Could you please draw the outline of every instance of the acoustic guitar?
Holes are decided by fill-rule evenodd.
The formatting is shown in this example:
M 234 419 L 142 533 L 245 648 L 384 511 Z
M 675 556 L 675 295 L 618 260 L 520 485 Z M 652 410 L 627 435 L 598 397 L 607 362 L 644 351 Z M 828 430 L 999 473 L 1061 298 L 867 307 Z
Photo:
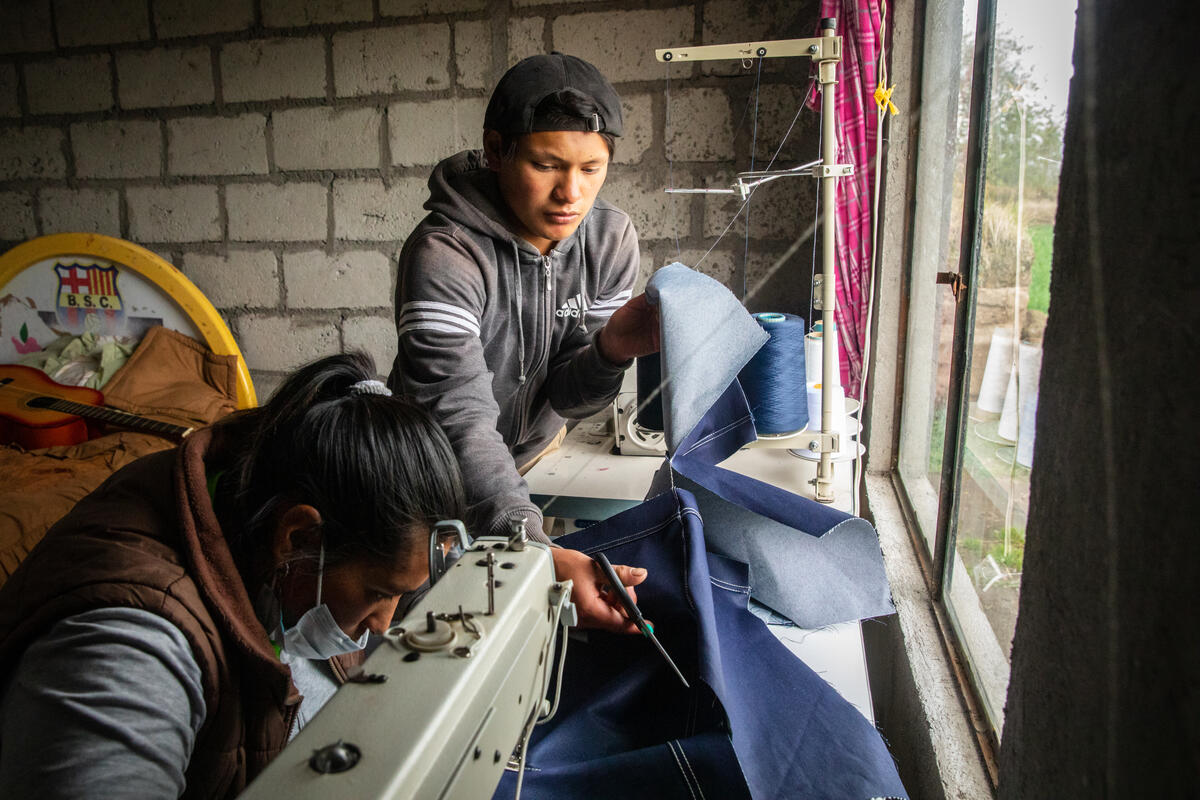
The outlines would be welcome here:
M 104 406 L 103 394 L 95 389 L 58 384 L 39 370 L 21 365 L 0 365 L 0 443 L 15 443 L 28 450 L 79 443 L 99 434 L 101 422 L 123 428 L 147 432 L 178 440 L 190 434 L 195 429 L 144 417 Z

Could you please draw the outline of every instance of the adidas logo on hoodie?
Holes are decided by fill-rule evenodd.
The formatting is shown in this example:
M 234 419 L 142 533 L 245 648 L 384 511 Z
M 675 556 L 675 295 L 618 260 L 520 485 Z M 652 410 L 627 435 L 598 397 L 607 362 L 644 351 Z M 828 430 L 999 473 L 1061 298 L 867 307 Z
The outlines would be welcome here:
M 577 318 L 581 316 L 586 310 L 582 304 L 581 296 L 577 294 L 560 307 L 555 313 L 557 317 L 562 318 L 570 317 Z

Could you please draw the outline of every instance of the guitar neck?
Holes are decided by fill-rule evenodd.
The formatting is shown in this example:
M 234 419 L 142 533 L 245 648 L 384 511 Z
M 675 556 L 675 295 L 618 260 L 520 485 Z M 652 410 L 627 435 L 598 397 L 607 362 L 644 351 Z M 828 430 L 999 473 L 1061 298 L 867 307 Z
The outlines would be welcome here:
M 101 421 L 128 429 L 139 430 L 173 438 L 181 439 L 193 432 L 194 428 L 177 425 L 148 418 L 106 407 L 94 406 L 61 399 L 44 398 L 43 402 L 37 403 L 38 407 Z

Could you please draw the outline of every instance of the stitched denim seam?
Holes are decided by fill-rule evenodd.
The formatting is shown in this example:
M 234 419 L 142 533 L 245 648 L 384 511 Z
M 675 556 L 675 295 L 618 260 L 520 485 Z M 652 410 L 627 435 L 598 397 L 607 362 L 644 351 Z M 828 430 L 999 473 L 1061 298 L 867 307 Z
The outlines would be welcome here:
M 751 419 L 751 415 L 746 415 L 714 431 L 696 442 L 683 453 L 677 453 L 676 456 L 682 455 L 686 456 L 699 447 L 722 436 L 729 431 L 743 424 L 747 421 Z
M 696 510 L 682 506 L 676 493 L 676 509 L 673 516 L 654 525 L 617 539 L 589 548 L 578 551 L 589 555 L 638 540 L 659 532 L 675 523 L 682 525 L 682 515 L 693 515 L 703 523 L 702 517 Z M 689 562 L 687 550 L 687 536 L 682 537 L 684 556 L 682 560 L 681 573 L 683 592 L 690 610 L 696 614 L 696 608 L 694 600 L 689 589 L 687 566 Z
M 693 614 L 698 613 L 690 588 L 688 569 L 690 562 L 690 554 L 688 546 L 689 541 L 687 535 L 682 535 L 681 540 L 683 548 L 683 557 L 681 561 L 681 573 L 683 593 L 689 608 Z M 684 507 L 678 501 L 678 494 L 675 494 L 677 502 L 675 516 L 679 523 L 682 533 L 683 525 L 682 516 L 694 513 L 697 519 L 701 519 L 699 515 L 695 510 Z
M 626 536 L 584 549 L 579 551 L 585 554 L 589 554 L 609 549 L 614 547 L 632 542 L 658 532 L 667 527 L 678 518 L 665 520 L 653 526 L 635 532 Z
M 669 740 L 666 744 L 675 759 L 682 778 L 693 800 L 697 800 L 695 791 L 693 789 L 692 784 L 675 749 L 675 744 L 674 740 Z
M 684 763 L 696 786 L 697 791 L 700 796 L 700 800 L 705 800 L 705 798 L 699 781 L 696 777 L 682 744 L 675 740 L 677 745 L 679 754 L 682 758 Z
M 751 587 L 732 583 L 710 576 L 710 582 L 717 587 L 725 590 L 748 595 L 751 591 Z
M 690 454 L 695 449 L 719 438 L 731 430 L 751 419 L 750 415 L 747 415 L 730 422 L 718 429 L 703 437 L 697 441 L 682 454 L 684 455 Z

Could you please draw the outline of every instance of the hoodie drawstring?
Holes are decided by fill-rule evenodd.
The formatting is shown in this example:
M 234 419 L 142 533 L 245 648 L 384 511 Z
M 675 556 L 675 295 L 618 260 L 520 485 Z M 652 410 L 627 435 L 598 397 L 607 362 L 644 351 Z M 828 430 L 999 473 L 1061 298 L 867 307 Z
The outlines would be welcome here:
M 523 324 L 523 310 L 522 303 L 523 287 L 521 281 L 521 274 L 519 248 L 515 241 L 510 241 L 514 254 L 514 264 L 516 283 L 516 310 L 518 334 L 519 372 L 519 382 L 522 386 L 526 382 L 525 363 L 525 346 Z
M 580 325 L 582 332 L 586 334 L 588 330 L 586 318 L 587 311 L 589 307 L 587 287 L 587 259 L 585 225 L 581 225 L 577 228 L 578 236 L 578 242 L 577 251 L 580 255 L 580 274 L 581 278 L 580 289 Z

